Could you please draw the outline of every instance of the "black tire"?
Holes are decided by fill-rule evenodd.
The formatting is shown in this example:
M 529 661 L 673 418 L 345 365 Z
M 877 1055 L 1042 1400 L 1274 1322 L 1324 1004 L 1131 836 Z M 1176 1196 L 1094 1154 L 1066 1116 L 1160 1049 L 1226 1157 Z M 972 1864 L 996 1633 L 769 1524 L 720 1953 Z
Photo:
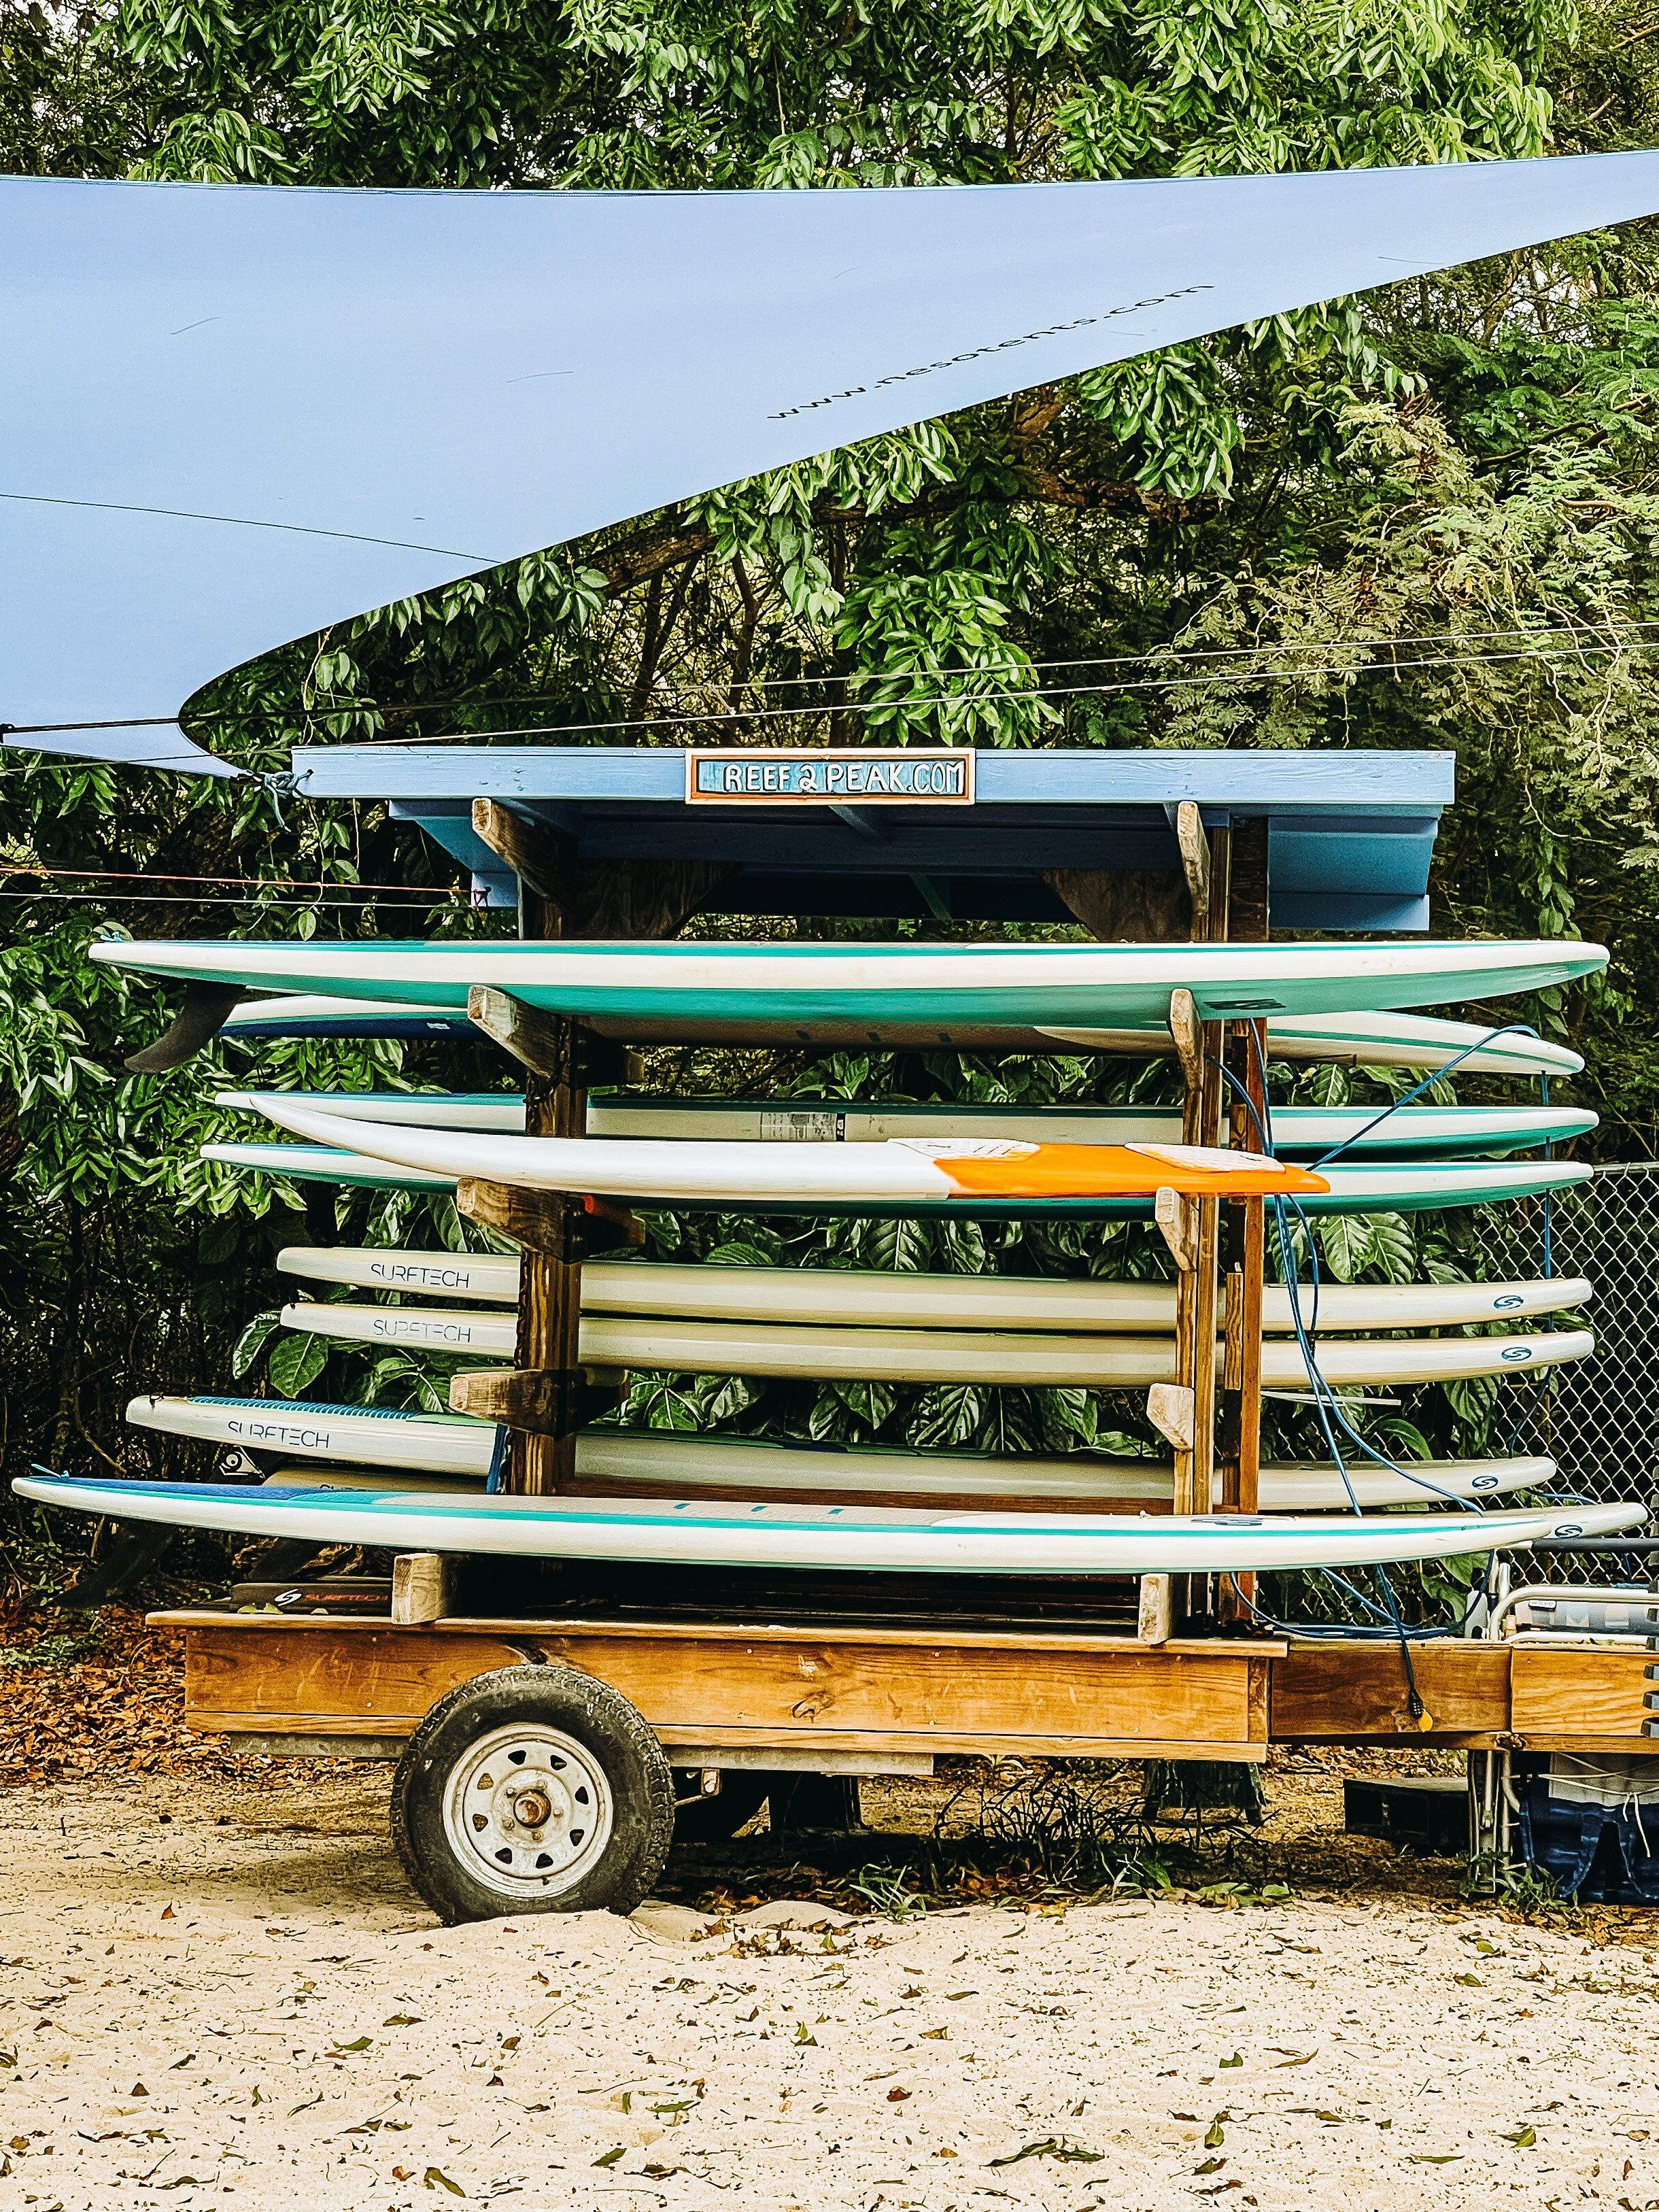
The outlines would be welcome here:
M 675 1812 L 674 1842 L 682 1844 L 711 1844 L 730 1839 L 753 1818 L 768 1798 L 776 1776 L 755 1770 L 724 1770 L 720 1790 L 711 1797 L 691 1796 L 697 1785 L 698 1769 L 677 1769 L 674 1773 L 675 1794 L 679 1802 Z
M 528 1664 L 494 1670 L 460 1686 L 434 1705 L 412 1735 L 395 1771 L 390 1820 L 398 1856 L 414 1887 L 447 1923 L 526 1912 L 606 1909 L 625 1915 L 648 1893 L 665 1863 L 674 1827 L 673 1783 L 661 1746 L 636 1709 L 614 1688 L 572 1668 Z

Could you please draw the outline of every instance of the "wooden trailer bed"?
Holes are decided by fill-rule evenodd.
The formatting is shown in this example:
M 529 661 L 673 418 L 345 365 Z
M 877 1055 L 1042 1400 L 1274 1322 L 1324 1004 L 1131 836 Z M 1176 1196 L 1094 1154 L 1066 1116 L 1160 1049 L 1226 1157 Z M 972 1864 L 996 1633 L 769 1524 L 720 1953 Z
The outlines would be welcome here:
M 821 1771 L 917 1771 L 937 1753 L 1261 1760 L 1270 1742 L 1315 1741 L 1509 1751 L 1659 1752 L 1644 1733 L 1647 1651 L 1586 1644 L 1454 1642 L 1415 1645 L 1412 1662 L 1430 1727 L 1412 1720 L 1401 1657 L 1395 1647 L 1215 1638 L 1159 1644 L 1090 1633 L 896 1628 L 451 1617 L 414 1627 L 373 1619 L 294 1619 L 179 1610 L 151 1615 L 152 1625 L 184 1632 L 187 1721 L 201 1730 L 356 1757 L 394 1753 L 440 1698 L 480 1674 L 529 1662 L 568 1667 L 611 1686 L 637 1710 L 677 1766 L 797 1765 Z

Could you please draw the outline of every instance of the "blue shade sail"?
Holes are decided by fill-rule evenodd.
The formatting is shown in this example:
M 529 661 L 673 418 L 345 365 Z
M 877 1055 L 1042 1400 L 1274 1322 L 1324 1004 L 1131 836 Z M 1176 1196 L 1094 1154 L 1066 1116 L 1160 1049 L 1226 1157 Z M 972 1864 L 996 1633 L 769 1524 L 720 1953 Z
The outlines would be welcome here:
M 156 725 L 115 724 L 108 726 L 9 734 L 0 725 L 0 744 L 11 750 L 68 756 L 81 760 L 174 771 L 192 772 L 228 778 L 239 777 L 245 772 L 212 755 L 185 736 L 175 721 Z
M 1659 210 L 1659 153 L 1237 178 L 996 186 L 703 193 L 395 191 L 0 179 L 0 348 L 9 442 L 0 475 L 0 722 L 19 726 L 18 742 L 88 751 L 71 732 L 23 735 L 27 726 L 171 715 L 208 679 L 290 638 L 703 490 L 1022 388 L 1310 303 Z M 89 732 L 132 758 L 176 732 Z

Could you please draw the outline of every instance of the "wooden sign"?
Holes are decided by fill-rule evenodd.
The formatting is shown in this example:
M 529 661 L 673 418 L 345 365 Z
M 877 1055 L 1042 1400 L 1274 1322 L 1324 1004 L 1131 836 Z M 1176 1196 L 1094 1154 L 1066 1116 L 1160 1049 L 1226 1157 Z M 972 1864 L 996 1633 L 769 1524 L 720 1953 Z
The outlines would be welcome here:
M 975 753 L 947 748 L 921 750 L 687 750 L 684 797 L 688 804 L 761 804 L 971 805 L 975 800 Z

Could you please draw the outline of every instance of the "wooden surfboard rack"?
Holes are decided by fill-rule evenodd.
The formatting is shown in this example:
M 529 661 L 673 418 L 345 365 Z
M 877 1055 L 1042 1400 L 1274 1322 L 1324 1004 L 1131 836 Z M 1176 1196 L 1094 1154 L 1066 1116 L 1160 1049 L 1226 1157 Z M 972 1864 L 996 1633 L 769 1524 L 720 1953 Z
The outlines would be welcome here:
M 945 1619 L 872 1621 L 833 1600 L 783 1623 L 641 1602 L 491 1615 L 457 1609 L 468 1591 L 440 1559 L 399 1561 L 389 1618 L 185 1609 L 151 1616 L 183 1636 L 189 1723 L 270 1753 L 396 1759 L 463 1693 L 523 1679 L 590 1685 L 629 1715 L 672 1768 L 712 1777 L 747 1768 L 835 1774 L 927 1773 L 940 1755 L 1263 1761 L 1273 1744 L 1328 1742 L 1475 1752 L 1659 1753 L 1644 1731 L 1647 1650 L 1603 1645 L 1444 1640 L 1413 1647 L 1416 1694 L 1395 1644 L 1300 1641 L 1263 1632 L 1249 1578 L 1145 1577 L 1121 1619 L 1018 1627 Z M 679 804 L 684 769 L 669 749 L 581 748 L 331 748 L 303 756 L 313 795 L 388 800 L 469 867 L 494 903 L 517 902 L 521 935 L 665 939 L 711 903 L 740 913 L 899 913 L 914 893 L 919 914 L 1079 921 L 1097 937 L 1267 939 L 1274 839 L 1296 853 L 1297 884 L 1277 918 L 1306 928 L 1425 928 L 1427 852 L 1451 775 L 1444 756 L 1113 753 L 978 757 L 986 807 L 914 822 L 843 808 L 753 813 Z M 1155 1213 L 1178 1283 L 1176 1380 L 1154 1388 L 1146 1412 L 1175 1450 L 1174 1510 L 1255 1511 L 1259 1470 L 1265 1206 L 1188 1200 L 1163 1192 Z M 452 1403 L 510 1427 L 507 1488 L 525 1495 L 573 1490 L 575 1430 L 592 1414 L 594 1382 L 578 1364 L 581 1264 L 641 1235 L 630 1215 L 593 1201 L 471 1182 L 457 1194 L 461 1212 L 518 1242 L 524 1254 L 514 1368 L 456 1376 Z M 495 990 L 473 992 L 470 1019 L 522 1066 L 529 1134 L 582 1134 L 587 1089 L 635 1073 L 622 1047 Z M 1266 1020 L 1203 1021 L 1182 992 L 1169 1013 L 1182 1075 L 1184 1141 L 1261 1150 Z M 890 904 L 836 905 L 848 878 L 863 876 Z

